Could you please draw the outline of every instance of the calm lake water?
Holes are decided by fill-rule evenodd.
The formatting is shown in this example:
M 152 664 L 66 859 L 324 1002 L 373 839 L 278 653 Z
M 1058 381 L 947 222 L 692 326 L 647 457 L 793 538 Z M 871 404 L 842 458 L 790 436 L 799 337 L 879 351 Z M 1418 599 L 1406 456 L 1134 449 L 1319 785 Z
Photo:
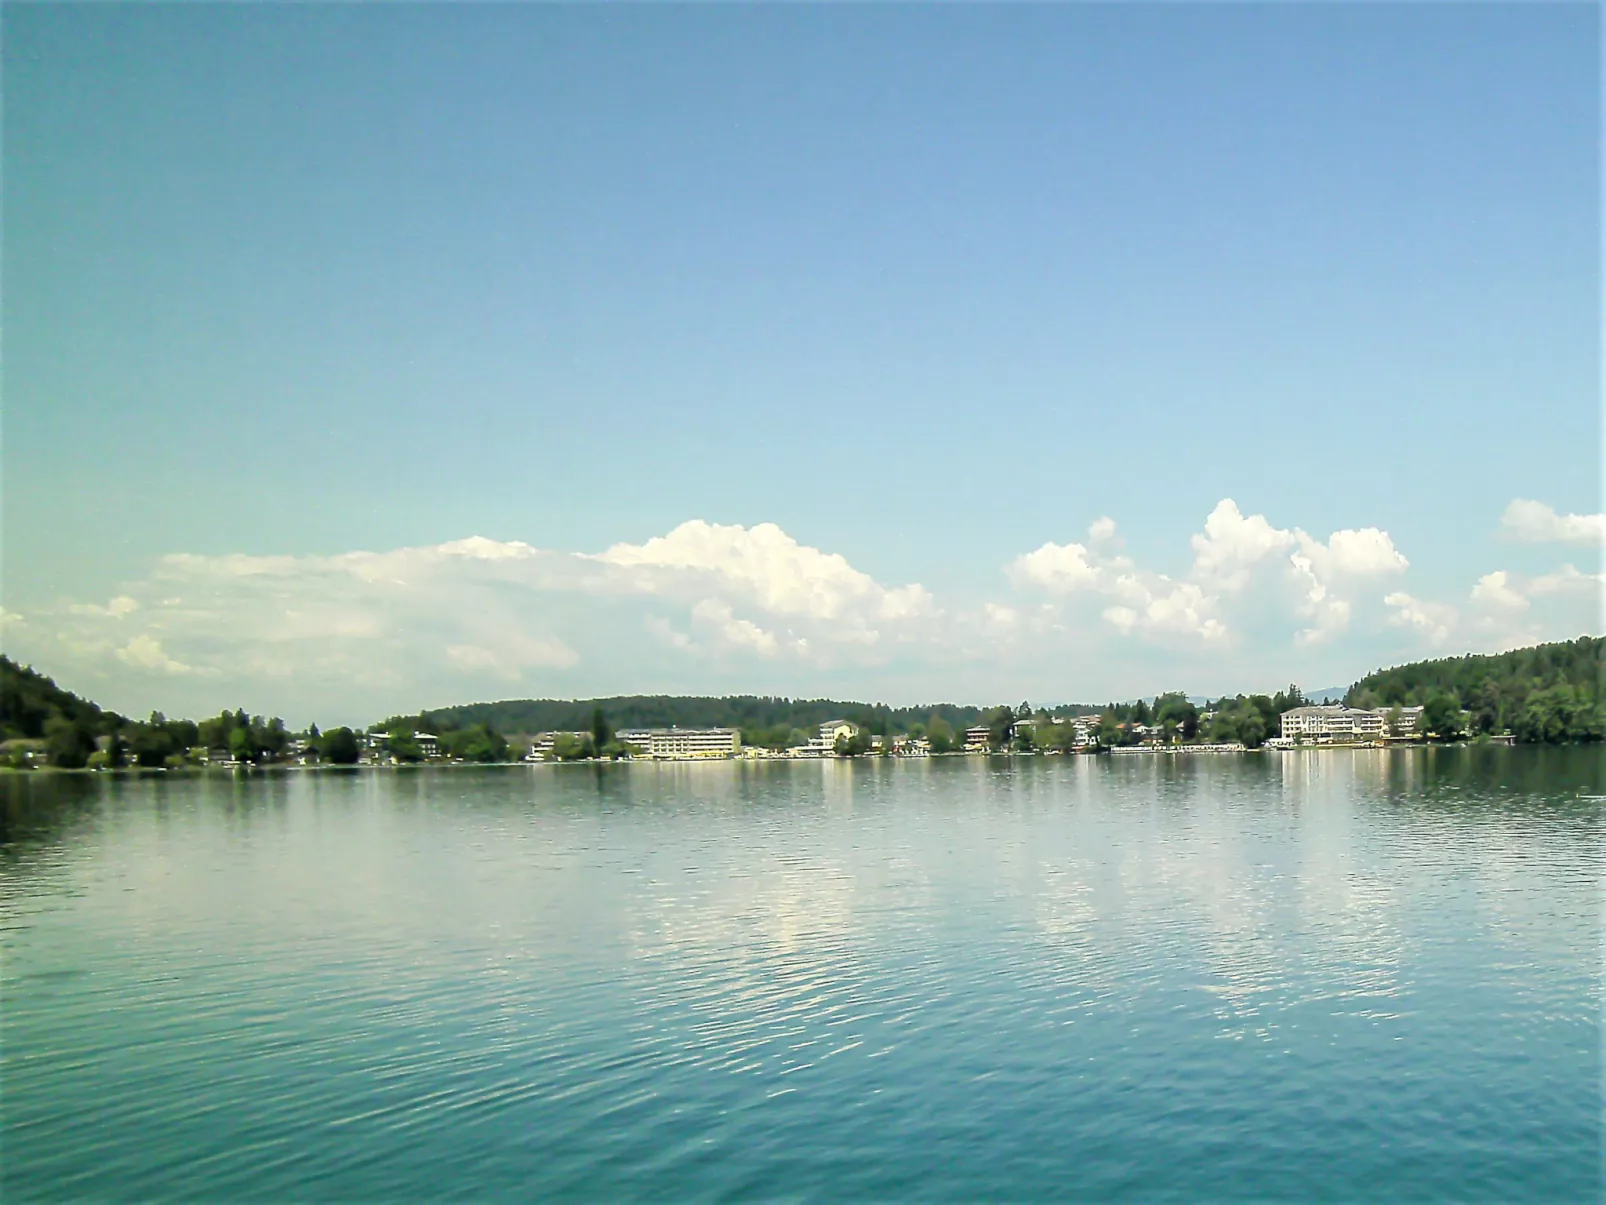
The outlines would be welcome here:
M 1472 749 L 1262 755 L 296 772 L 256 777 L 8 777 L 0 870 L 3 964 L 0 1196 L 16 1200 L 853 1199 L 1223 1201 L 1595 1201 L 1602 1190 L 1601 1049 L 1603 758 L 1597 750 Z

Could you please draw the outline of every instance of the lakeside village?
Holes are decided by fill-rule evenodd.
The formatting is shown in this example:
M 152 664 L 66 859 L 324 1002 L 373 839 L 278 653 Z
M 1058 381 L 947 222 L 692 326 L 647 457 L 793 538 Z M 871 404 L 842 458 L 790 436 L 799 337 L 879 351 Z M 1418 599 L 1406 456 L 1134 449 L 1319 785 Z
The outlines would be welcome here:
M 1467 655 L 1373 671 L 1349 688 L 1342 703 L 1309 701 L 1295 685 L 1274 694 L 1224 696 L 1201 706 L 1178 692 L 1126 703 L 1048 708 L 940 704 L 910 707 L 774 697 L 633 696 L 584 701 L 524 699 L 466 705 L 383 720 L 364 729 L 290 731 L 282 720 L 233 711 L 197 721 L 152 714 L 144 721 L 130 719 L 56 685 L 53 680 L 0 654 L 0 771 L 282 766 L 531 763 L 597 760 L 682 761 L 977 755 L 1188 754 L 1450 742 L 1569 744 L 1606 741 L 1606 637 L 1588 637 L 1490 655 Z
M 1111 726 L 1100 716 L 1006 715 L 1003 707 L 986 723 L 969 727 L 950 741 L 923 734 L 876 735 L 845 719 L 826 721 L 806 742 L 780 749 L 742 744 L 740 729 L 729 728 L 624 730 L 612 735 L 624 757 L 632 760 L 785 759 L 868 756 L 921 757 L 954 753 L 970 755 L 1043 754 L 1233 753 L 1250 751 L 1244 740 L 1210 741 L 1197 736 L 1216 718 L 1213 712 L 1198 713 L 1196 723 L 1150 724 L 1132 721 Z M 1260 747 L 1279 750 L 1310 746 L 1382 747 L 1394 743 L 1418 743 L 1423 706 L 1365 709 L 1337 705 L 1301 705 L 1281 713 L 1279 734 L 1260 743 Z M 523 760 L 533 762 L 584 759 L 599 747 L 592 732 L 553 732 L 536 735 Z M 414 733 L 416 742 L 431 740 L 429 734 Z
M 10 739 L 0 745 L 0 763 L 9 768 L 161 769 L 459 764 L 557 763 L 601 760 L 636 761 L 782 760 L 869 757 L 913 758 L 950 755 L 1205 754 L 1336 746 L 1373 747 L 1459 738 L 1475 729 L 1475 717 L 1451 708 L 1435 719 L 1431 707 L 1358 708 L 1341 705 L 1309 705 L 1291 687 L 1288 695 L 1250 697 L 1241 713 L 1199 709 L 1179 694 L 1112 707 L 1101 714 L 1058 714 L 1004 706 L 987 713 L 985 722 L 956 730 L 938 715 L 910 724 L 907 732 L 879 733 L 846 718 L 823 721 L 812 734 L 795 728 L 778 740 L 776 734 L 723 726 L 613 729 L 599 707 L 588 730 L 551 731 L 506 739 L 485 723 L 437 734 L 393 720 L 364 731 L 342 728 L 291 733 L 280 720 L 227 712 L 199 723 L 153 714 L 147 722 L 116 725 L 111 732 L 68 740 L 83 727 L 57 721 L 41 739 Z M 1261 737 L 1273 719 L 1279 735 Z M 1483 738 L 1510 742 L 1509 734 Z
M 599 760 L 656 761 L 760 760 L 961 755 L 1170 754 L 1241 753 L 1256 748 L 1284 750 L 1306 747 L 1381 747 L 1422 742 L 1424 706 L 1377 708 L 1299 704 L 1278 715 L 1279 734 L 1250 745 L 1243 740 L 1212 740 L 1205 737 L 1216 724 L 1217 714 L 1184 702 L 1181 716 L 1168 715 L 1170 699 L 1162 695 L 1147 715 L 1159 723 L 1114 719 L 1112 715 L 1058 715 L 1004 707 L 996 709 L 985 722 L 954 733 L 939 718 L 909 733 L 877 734 L 847 719 L 828 720 L 804 740 L 780 748 L 744 742 L 742 730 L 731 727 L 628 729 L 613 731 L 599 709 L 590 730 L 535 733 L 521 757 L 510 743 L 506 759 L 530 763 Z M 396 732 L 377 729 L 359 735 L 357 764 L 385 765 L 458 761 L 435 734 L 426 731 Z M 306 737 L 290 739 L 286 761 L 315 762 L 319 756 Z M 1454 723 L 1442 719 L 1435 734 L 1454 739 L 1470 730 L 1473 717 L 1461 712 Z M 1490 738 L 1510 742 L 1509 734 Z

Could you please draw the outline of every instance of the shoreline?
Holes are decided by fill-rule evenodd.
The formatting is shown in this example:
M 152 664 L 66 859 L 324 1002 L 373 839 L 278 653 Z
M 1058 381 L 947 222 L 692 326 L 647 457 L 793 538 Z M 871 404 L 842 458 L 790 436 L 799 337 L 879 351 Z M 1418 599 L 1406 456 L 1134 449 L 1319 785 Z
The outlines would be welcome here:
M 179 767 L 63 767 L 48 765 L 23 768 L 0 765 L 0 776 L 26 777 L 55 775 L 133 777 L 227 774 L 235 776 L 314 772 L 371 772 L 648 764 L 657 765 L 860 762 L 915 763 L 938 759 L 1027 759 L 1153 756 L 1216 756 L 1436 749 L 1520 747 L 1513 738 L 1495 738 L 1448 742 L 1330 743 L 1275 747 L 1264 745 L 1253 749 L 1239 745 L 1118 746 L 1094 752 L 1052 753 L 1001 751 L 960 751 L 919 755 L 860 755 L 817 757 L 803 757 L 772 754 L 757 756 L 658 758 L 588 758 L 569 761 L 521 759 L 495 762 L 431 761 L 412 763 L 297 764 L 291 763 L 190 765 Z

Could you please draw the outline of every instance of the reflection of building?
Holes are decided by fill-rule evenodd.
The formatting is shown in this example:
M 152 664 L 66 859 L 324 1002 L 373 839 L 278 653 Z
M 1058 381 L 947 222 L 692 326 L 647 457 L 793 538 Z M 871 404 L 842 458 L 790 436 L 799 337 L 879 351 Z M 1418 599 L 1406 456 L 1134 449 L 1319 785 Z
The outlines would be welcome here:
M 1319 742 L 1379 740 L 1396 733 L 1391 732 L 1391 718 L 1398 712 L 1397 735 L 1414 733 L 1421 707 L 1386 709 L 1359 709 L 1338 705 L 1296 707 L 1282 714 L 1279 733 L 1286 740 L 1312 739 Z

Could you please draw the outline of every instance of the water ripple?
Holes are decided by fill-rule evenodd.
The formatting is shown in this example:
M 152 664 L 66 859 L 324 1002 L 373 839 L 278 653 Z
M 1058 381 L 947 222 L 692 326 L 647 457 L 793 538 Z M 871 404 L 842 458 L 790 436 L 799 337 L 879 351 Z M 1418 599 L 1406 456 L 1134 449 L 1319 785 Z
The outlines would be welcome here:
M 1477 765 L 1341 755 L 1166 765 L 1156 759 L 610 768 L 597 775 L 516 771 L 398 777 L 303 775 L 247 787 L 197 780 L 106 782 L 55 829 L 44 816 L 0 852 L 1 1045 L 4 1196 L 10 1199 L 843 1198 L 1242 1200 L 1372 1198 L 1383 1183 L 1401 1200 L 1592 1200 L 1599 1188 L 1598 992 L 1603 814 L 1600 763 L 1517 750 Z

